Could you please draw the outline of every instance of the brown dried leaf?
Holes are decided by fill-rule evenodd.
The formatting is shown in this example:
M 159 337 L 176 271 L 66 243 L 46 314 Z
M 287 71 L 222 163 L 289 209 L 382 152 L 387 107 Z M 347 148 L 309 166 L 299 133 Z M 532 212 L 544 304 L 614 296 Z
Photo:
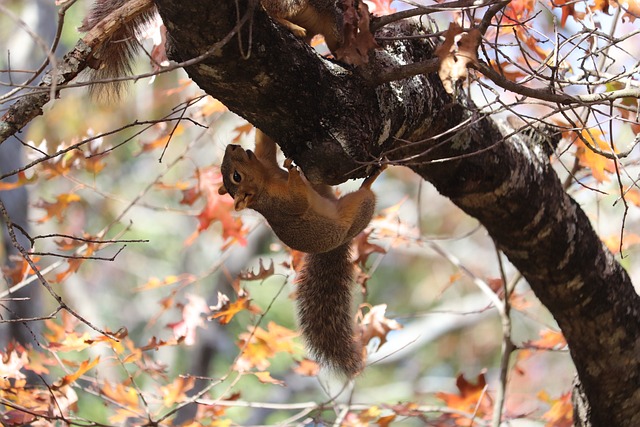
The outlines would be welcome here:
M 482 36 L 479 30 L 475 28 L 465 33 L 458 24 L 452 22 L 445 34 L 445 39 L 442 45 L 437 48 L 435 53 L 440 60 L 439 76 L 447 93 L 453 94 L 456 82 L 466 78 L 468 74 L 467 67 L 478 62 L 477 51 Z
M 354 263 L 358 264 L 364 267 L 366 264 L 370 255 L 374 253 L 378 253 L 385 254 L 386 250 L 380 246 L 369 242 L 369 237 L 372 232 L 372 230 L 361 232 L 354 240 L 354 246 L 355 250 Z
M 251 270 L 243 272 L 239 275 L 239 279 L 247 281 L 258 280 L 263 280 L 267 278 L 272 276 L 275 272 L 273 260 L 271 260 L 270 266 L 267 268 L 264 267 L 263 262 L 261 257 L 259 260 L 259 269 L 257 273 L 255 273 Z
M 378 47 L 374 37 L 370 30 L 370 17 L 368 7 L 365 2 L 359 2 L 357 8 L 356 7 L 353 0 L 345 0 L 343 3 L 344 14 L 343 15 L 344 24 L 343 33 L 343 43 L 334 53 L 339 60 L 356 66 L 366 64 L 369 58 L 369 52 Z
M 375 337 L 379 337 L 380 341 L 379 346 L 382 346 L 386 341 L 387 334 L 392 330 L 397 330 L 402 329 L 402 325 L 396 321 L 385 317 L 385 313 L 387 306 L 386 304 L 382 304 L 371 307 L 368 313 L 364 316 L 360 325 L 359 325 L 361 332 L 361 340 L 363 347 L 366 347 L 371 340 Z

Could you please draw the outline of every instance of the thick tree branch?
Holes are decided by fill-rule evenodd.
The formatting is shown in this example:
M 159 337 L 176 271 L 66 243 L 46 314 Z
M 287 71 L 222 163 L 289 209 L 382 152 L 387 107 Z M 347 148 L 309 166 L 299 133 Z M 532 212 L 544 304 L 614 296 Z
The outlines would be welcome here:
M 336 183 L 365 173 L 363 166 L 385 155 L 393 162 L 407 164 L 467 212 L 479 219 L 514 265 L 521 271 L 544 304 L 550 309 L 565 334 L 585 392 L 592 409 L 590 422 L 594 425 L 640 426 L 640 361 L 637 356 L 639 347 L 640 301 L 626 273 L 600 241 L 580 207 L 564 191 L 548 160 L 545 147 L 531 142 L 533 138 L 525 134 L 504 138 L 514 131 L 479 114 L 469 102 L 452 103 L 435 75 L 421 75 L 377 86 L 370 83 L 390 68 L 427 61 L 433 57 L 430 42 L 417 39 L 389 42 L 370 58 L 370 65 L 356 70 L 317 56 L 313 50 L 277 26 L 259 9 L 238 43 L 229 43 L 219 55 L 186 69 L 198 85 L 280 142 L 286 154 L 294 158 L 312 180 Z M 174 60 L 195 56 L 227 34 L 247 5 L 246 1 L 222 0 L 212 9 L 207 1 L 156 0 L 170 35 Z M 390 36 L 417 30 L 414 25 L 402 24 L 384 34 Z M 470 125 L 455 128 L 465 121 Z

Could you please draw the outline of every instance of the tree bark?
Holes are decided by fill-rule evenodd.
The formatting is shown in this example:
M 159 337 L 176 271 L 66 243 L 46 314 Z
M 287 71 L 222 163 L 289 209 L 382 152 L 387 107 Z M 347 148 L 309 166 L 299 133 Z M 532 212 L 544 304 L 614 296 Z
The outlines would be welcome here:
M 418 76 L 376 86 L 376 76 L 386 69 L 433 58 L 433 45 L 422 39 L 387 42 L 371 56 L 368 66 L 355 68 L 319 57 L 310 47 L 270 20 L 257 4 L 252 11 L 248 0 L 218 0 L 214 8 L 208 0 L 156 0 L 162 18 L 168 28 L 171 58 L 181 62 L 206 52 L 210 46 L 224 38 L 245 13 L 252 13 L 250 21 L 230 43 L 204 61 L 186 70 L 199 86 L 278 141 L 286 155 L 294 159 L 312 181 L 334 184 L 367 174 L 367 167 L 375 164 L 384 156 L 393 164 L 408 166 L 469 214 L 477 218 L 516 267 L 520 270 L 544 305 L 551 311 L 566 337 L 590 409 L 586 426 L 640 426 L 640 300 L 627 274 L 601 242 L 581 208 L 564 191 L 548 160 L 547 147 L 533 140 L 553 140 L 524 134 L 509 136 L 513 129 L 479 113 L 470 101 L 453 101 L 444 91 L 436 74 Z M 382 30 L 390 34 L 417 32 L 417 25 L 404 23 Z

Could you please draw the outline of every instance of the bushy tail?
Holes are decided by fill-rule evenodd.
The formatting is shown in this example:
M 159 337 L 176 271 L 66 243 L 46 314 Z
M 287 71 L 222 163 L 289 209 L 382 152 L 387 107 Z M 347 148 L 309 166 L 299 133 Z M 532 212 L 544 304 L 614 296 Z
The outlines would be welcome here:
M 132 75 L 132 63 L 139 49 L 139 43 L 136 37 L 138 31 L 154 17 L 156 10 L 153 0 L 136 1 L 136 8 L 132 8 L 131 13 L 115 31 L 106 41 L 93 52 L 94 63 L 89 73 L 90 80 L 102 80 Z M 84 20 L 79 30 L 85 32 L 92 30 L 96 25 L 111 13 L 126 5 L 128 6 L 134 4 L 129 0 L 96 0 L 89 14 Z M 90 93 L 96 97 L 117 98 L 125 86 L 125 81 L 116 81 L 111 83 L 90 85 Z
M 352 311 L 352 288 L 353 265 L 351 261 L 350 244 L 348 243 L 325 253 L 306 254 L 304 267 L 298 277 L 297 298 L 298 319 L 301 330 L 311 355 L 321 364 L 336 369 L 351 378 L 363 369 L 361 345 L 354 337 L 354 323 Z

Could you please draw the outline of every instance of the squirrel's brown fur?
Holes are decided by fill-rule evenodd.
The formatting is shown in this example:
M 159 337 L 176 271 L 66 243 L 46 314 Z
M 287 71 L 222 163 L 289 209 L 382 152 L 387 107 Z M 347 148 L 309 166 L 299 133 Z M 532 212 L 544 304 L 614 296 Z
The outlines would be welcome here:
M 261 0 L 261 4 L 270 16 L 289 29 L 297 36 L 309 41 L 315 34 L 323 34 L 329 48 L 333 53 L 343 42 L 343 10 L 338 0 Z M 153 1 L 149 0 L 147 6 L 141 8 L 139 12 L 124 22 L 107 41 L 93 52 L 92 68 L 89 72 L 91 80 L 106 80 L 130 75 L 132 62 L 141 45 L 136 38 L 137 32 L 156 14 L 156 7 Z M 97 24 L 111 13 L 124 6 L 128 0 L 96 0 L 88 15 L 84 20 L 79 30 L 85 32 L 92 30 Z M 123 88 L 123 81 L 106 84 L 91 85 L 90 90 L 99 97 L 117 97 Z
M 351 309 L 353 267 L 350 255 L 350 241 L 368 225 L 373 215 L 375 206 L 375 196 L 370 187 L 382 169 L 364 181 L 360 189 L 337 199 L 330 186 L 310 184 L 288 159 L 285 163 L 288 173 L 277 165 L 275 142 L 261 132 L 257 130 L 255 154 L 236 145 L 227 146 L 221 169 L 224 184 L 219 190 L 220 194 L 229 193 L 234 199 L 235 210 L 250 208 L 262 214 L 280 239 L 292 248 L 306 253 L 303 269 L 298 278 L 297 300 L 299 323 L 310 352 L 322 364 L 333 367 L 352 378 L 362 369 L 362 353 L 359 340 L 354 337 Z

